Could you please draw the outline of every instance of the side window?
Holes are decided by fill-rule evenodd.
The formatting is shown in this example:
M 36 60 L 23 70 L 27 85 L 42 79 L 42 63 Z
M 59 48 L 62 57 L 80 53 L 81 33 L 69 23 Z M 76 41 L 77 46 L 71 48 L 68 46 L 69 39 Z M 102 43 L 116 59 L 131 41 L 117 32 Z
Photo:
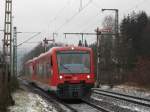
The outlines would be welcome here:
M 37 66 L 35 65 L 33 65 L 33 72 L 36 76 L 37 72 Z
M 42 71 L 42 66 L 40 62 L 39 64 L 39 77 L 41 77 Z
M 31 78 L 33 72 L 33 68 L 30 64 L 29 70 L 29 74 Z
M 43 79 L 44 73 L 44 64 L 42 62 L 41 66 L 41 70 L 42 68 L 41 73 L 42 74 L 40 74 Z
M 38 77 L 40 75 L 39 68 L 39 62 L 37 65 L 37 71 Z
M 28 69 L 26 65 L 24 66 L 25 70 L 25 76 L 29 75 L 28 74 Z
M 43 65 L 44 69 L 43 67 L 43 73 L 45 79 L 47 76 L 47 72 L 46 63 L 45 61 Z
M 43 68 L 42 76 L 45 78 L 45 73 L 46 75 L 45 68 L 45 62 L 42 64 Z
M 36 73 L 38 77 L 39 75 L 39 64 L 37 62 L 36 67 Z
M 51 66 L 50 62 L 47 62 L 46 65 L 46 77 L 49 77 L 50 75 L 50 70 Z
M 49 60 L 48 58 L 47 69 L 47 76 L 50 77 L 51 77 L 52 73 L 51 75 L 51 70 L 53 65 L 52 58 L 52 56 L 50 56 Z

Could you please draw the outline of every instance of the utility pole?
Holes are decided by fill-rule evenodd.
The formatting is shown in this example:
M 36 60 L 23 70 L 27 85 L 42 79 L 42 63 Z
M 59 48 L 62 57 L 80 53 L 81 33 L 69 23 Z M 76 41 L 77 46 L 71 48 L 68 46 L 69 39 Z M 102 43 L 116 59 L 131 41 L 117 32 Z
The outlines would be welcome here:
M 17 27 L 14 27 L 13 30 L 14 33 L 13 38 L 13 74 L 16 78 L 17 74 Z
M 84 35 L 98 35 L 95 33 L 64 33 L 66 39 L 67 34 L 68 35 L 81 35 L 82 39 L 82 46 L 84 46 L 83 42 L 84 40 Z
M 43 40 L 44 44 L 44 52 L 48 51 L 47 50 L 47 46 L 49 41 L 52 41 L 54 44 L 55 40 L 53 35 L 53 39 L 46 39 L 46 38 Z
M 5 5 L 5 19 L 4 32 L 4 36 L 3 47 L 3 51 L 4 59 L 6 66 L 5 70 L 6 76 L 6 80 L 7 78 L 9 82 L 10 80 L 10 78 L 12 74 L 10 74 L 12 69 L 11 66 L 12 68 L 12 0 L 6 0 Z
M 102 9 L 102 11 L 108 10 L 109 11 L 114 11 L 115 13 L 115 36 L 114 40 L 115 38 L 114 44 L 115 42 L 114 46 L 115 44 L 114 49 L 114 55 L 112 56 L 115 60 L 115 65 L 113 66 L 116 66 L 114 70 L 114 72 L 113 78 L 116 77 L 114 75 L 116 75 L 116 76 L 119 75 L 119 67 L 118 69 L 117 64 L 119 64 L 119 54 L 118 56 L 119 52 L 118 53 L 119 45 L 119 13 L 118 9 Z M 111 81 L 110 84 L 111 88 L 113 85 L 112 80 L 114 83 L 114 79 L 111 79 L 109 80 Z
M 83 0 L 80 0 L 80 6 L 79 11 L 81 11 L 83 6 Z
M 96 42 L 97 48 L 97 54 L 96 52 L 97 56 L 97 63 L 96 61 L 97 67 L 96 80 L 95 87 L 99 87 L 100 83 L 100 74 L 101 76 L 100 72 L 99 68 L 100 70 L 99 64 L 100 66 L 99 62 L 100 64 L 100 40 L 101 32 L 98 27 L 95 31 L 96 31 L 97 37 L 97 44 Z
M 55 35 L 59 35 L 58 34 L 53 32 L 53 41 L 55 44 Z
M 5 14 L 4 27 L 4 31 L 3 48 L 3 69 L 2 74 L 0 74 L 1 87 L 0 88 L 0 98 L 1 96 L 0 105 L 0 110 L 3 109 L 7 108 L 5 107 L 13 103 L 12 100 L 13 102 L 11 95 L 10 83 L 11 75 L 12 75 L 11 72 L 12 68 L 11 70 L 12 64 L 11 62 L 12 58 L 12 0 L 5 0 Z

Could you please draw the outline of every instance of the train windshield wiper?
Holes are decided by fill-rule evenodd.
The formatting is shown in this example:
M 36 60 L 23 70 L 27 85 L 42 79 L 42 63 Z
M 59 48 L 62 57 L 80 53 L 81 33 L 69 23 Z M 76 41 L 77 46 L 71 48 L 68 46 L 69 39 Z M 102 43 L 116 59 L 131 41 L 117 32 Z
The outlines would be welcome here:
M 71 73 L 72 73 L 72 70 L 65 66 L 63 65 L 65 64 L 60 64 L 63 68 L 67 70 Z

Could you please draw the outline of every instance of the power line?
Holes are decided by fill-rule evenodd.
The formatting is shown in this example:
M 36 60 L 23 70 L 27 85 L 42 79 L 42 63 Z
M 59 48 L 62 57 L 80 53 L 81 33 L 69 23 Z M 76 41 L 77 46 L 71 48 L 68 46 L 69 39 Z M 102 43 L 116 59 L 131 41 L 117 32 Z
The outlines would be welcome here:
M 41 33 L 39 32 L 23 32 L 19 31 L 21 32 L 17 32 L 17 34 L 20 33 L 27 33 L 31 34 L 36 33 Z
M 83 20 L 85 21 L 80 24 L 81 27 L 77 30 L 82 30 L 80 31 L 83 32 L 85 31 L 81 31 L 83 30 L 88 27 L 86 26 L 89 26 L 89 23 L 91 26 L 91 22 L 95 21 L 97 21 L 93 23 L 99 22 L 95 19 L 99 17 L 98 16 L 100 17 L 99 12 L 99 8 L 96 7 L 95 11 L 93 12 L 97 12 L 98 9 L 98 13 L 97 13 L 93 15 L 92 14 L 90 18 L 86 18 L 86 20 Z M 92 4 L 94 2 L 93 0 Z M 90 22 L 89 21 L 90 19 Z
M 41 43 L 41 41 L 37 42 L 26 42 L 23 44 L 34 44 Z
M 79 14 L 92 3 L 93 0 L 90 0 L 82 9 L 77 12 L 72 16 L 68 19 L 66 20 L 68 21 L 66 21 L 61 25 L 58 27 L 56 31 L 58 31 L 71 21 Z
M 150 0 L 143 0 L 141 1 L 132 7 L 126 10 L 127 11 L 135 9 L 137 9 L 138 6 L 139 8 L 139 5 L 143 5 L 141 4 Z M 94 1 L 92 2 L 95 7 L 99 9 L 102 7 L 96 2 Z
M 137 9 L 139 7 L 139 5 L 141 5 L 143 3 L 146 2 L 146 0 L 143 0 L 131 8 L 126 10 L 133 10 L 133 9 Z M 148 1 L 148 0 L 147 0 Z
M 90 24 L 92 23 L 86 25 L 86 27 L 80 32 L 84 32 L 88 30 L 87 29 L 93 25 L 95 25 L 96 22 L 97 24 L 98 20 L 95 22 L 95 21 L 94 19 L 94 23 Z
M 99 15 L 94 15 L 96 16 L 92 16 L 91 18 L 84 22 L 85 23 L 87 24 L 85 25 L 81 25 L 85 27 L 81 27 L 82 30 L 80 31 L 83 32 L 87 29 L 84 28 L 89 28 L 89 26 L 92 25 L 98 22 L 98 21 L 94 19 Z M 88 21 L 91 20 L 90 22 Z M 93 22 L 94 20 L 94 23 Z M 91 23 L 92 23 L 93 24 L 91 24 Z
M 81 42 L 83 47 L 84 35 L 96 35 L 96 33 L 64 33 L 66 39 L 67 34 L 68 35 L 81 35 L 82 39 Z
M 48 27 L 47 25 L 46 29 L 42 30 L 42 32 L 45 31 L 49 26 L 50 25 L 57 20 L 57 19 L 61 14 L 62 16 L 62 12 L 66 9 L 67 5 L 65 4 L 66 5 L 62 7 L 57 13 L 50 21 L 48 24 Z M 66 4 L 69 4 L 70 0 L 68 0 L 68 3 Z
M 62 13 L 66 7 L 67 5 L 64 6 L 64 7 L 60 9 L 54 18 L 50 20 L 50 24 L 54 22 L 54 20 L 55 22 L 57 18 L 61 13 L 62 15 Z
M 93 6 L 94 6 L 98 9 L 100 9 L 100 6 L 94 1 L 92 2 Z
M 21 43 L 17 45 L 17 47 L 20 46 L 25 43 L 32 39 L 42 33 L 40 32 L 38 32 L 38 33 L 32 36 L 26 40 Z

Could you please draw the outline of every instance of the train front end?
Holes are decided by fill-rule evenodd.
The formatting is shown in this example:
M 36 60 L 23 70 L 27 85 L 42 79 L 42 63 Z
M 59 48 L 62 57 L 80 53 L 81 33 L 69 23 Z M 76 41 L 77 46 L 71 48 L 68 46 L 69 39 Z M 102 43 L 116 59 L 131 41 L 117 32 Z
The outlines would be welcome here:
M 62 50 L 57 51 L 56 53 L 58 72 L 58 82 L 59 82 L 57 86 L 57 94 L 60 98 L 65 99 L 80 99 L 87 95 L 89 95 L 92 87 L 94 86 L 95 80 L 94 69 L 93 54 L 92 50 L 90 48 L 80 47 L 70 47 L 70 48 Z

